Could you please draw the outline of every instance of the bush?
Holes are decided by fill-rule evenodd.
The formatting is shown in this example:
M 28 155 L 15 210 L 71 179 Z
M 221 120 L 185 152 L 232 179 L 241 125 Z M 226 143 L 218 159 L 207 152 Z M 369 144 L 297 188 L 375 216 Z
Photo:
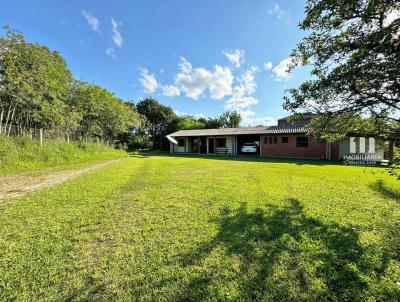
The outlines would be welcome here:
M 19 138 L 0 136 L 0 175 L 12 171 L 17 171 L 66 164 L 83 162 L 91 160 L 98 160 L 118 157 L 127 154 L 121 150 L 116 150 L 110 147 L 97 143 L 79 141 L 69 143 L 61 141 L 45 141 L 42 147 L 38 142 L 26 137 L 17 137 Z

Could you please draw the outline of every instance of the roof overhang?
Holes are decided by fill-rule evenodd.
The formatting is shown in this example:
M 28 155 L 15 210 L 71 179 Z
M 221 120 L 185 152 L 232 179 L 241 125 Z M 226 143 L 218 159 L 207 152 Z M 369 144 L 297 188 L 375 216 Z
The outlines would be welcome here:
M 166 136 L 166 137 L 170 142 L 174 144 L 178 144 L 178 143 L 174 138 L 169 135 Z

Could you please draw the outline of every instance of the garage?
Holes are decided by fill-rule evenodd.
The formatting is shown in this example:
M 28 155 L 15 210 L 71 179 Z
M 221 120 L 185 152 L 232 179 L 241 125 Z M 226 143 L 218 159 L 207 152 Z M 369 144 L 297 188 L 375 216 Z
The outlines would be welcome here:
M 253 156 L 261 154 L 260 153 L 260 135 L 238 135 L 237 138 L 237 150 L 236 150 L 238 155 L 249 155 Z

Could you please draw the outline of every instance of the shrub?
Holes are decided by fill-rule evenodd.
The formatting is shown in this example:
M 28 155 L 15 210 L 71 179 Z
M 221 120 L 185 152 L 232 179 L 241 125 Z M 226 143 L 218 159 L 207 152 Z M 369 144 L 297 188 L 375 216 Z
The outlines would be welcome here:
M 61 141 L 45 141 L 42 147 L 38 142 L 26 137 L 10 137 L 0 136 L 0 175 L 7 172 L 66 164 L 82 162 L 91 160 L 112 158 L 122 156 L 127 153 L 121 150 L 116 150 L 103 144 L 97 143 L 78 141 L 69 143 Z

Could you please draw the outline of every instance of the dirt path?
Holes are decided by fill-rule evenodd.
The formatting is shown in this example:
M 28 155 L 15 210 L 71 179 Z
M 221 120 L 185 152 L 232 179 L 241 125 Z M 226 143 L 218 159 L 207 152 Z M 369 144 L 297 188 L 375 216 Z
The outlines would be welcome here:
M 10 199 L 22 196 L 30 192 L 36 191 L 53 185 L 58 184 L 81 175 L 92 170 L 117 162 L 124 158 L 119 158 L 100 162 L 92 163 L 85 166 L 73 169 L 58 170 L 56 171 L 48 169 L 40 171 L 29 172 L 7 175 L 0 178 L 0 202 Z

